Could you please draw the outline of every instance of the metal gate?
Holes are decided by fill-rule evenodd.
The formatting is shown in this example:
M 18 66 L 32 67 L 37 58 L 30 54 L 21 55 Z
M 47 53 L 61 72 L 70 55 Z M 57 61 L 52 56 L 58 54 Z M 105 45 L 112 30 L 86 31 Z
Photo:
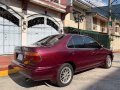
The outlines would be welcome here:
M 29 19 L 28 23 L 28 27 L 27 40 L 27 44 L 29 45 L 45 37 L 50 35 L 59 34 L 59 25 L 57 21 L 56 21 L 52 18 L 48 16 L 42 15 L 34 15 L 28 18 Z
M 3 4 L 0 4 L 0 54 L 13 54 L 14 50 L 15 45 L 16 46 L 20 46 L 21 44 L 21 32 L 19 22 L 20 16 L 16 13 L 10 8 L 7 6 Z

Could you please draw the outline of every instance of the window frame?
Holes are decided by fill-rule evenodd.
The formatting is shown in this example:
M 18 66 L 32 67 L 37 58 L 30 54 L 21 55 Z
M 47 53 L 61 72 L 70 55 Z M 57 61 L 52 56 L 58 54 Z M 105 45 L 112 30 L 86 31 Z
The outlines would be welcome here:
M 69 49 L 92 49 L 101 48 L 102 47 L 100 43 L 99 43 L 93 38 L 89 36 L 83 35 L 84 36 L 76 35 L 71 35 L 67 42 L 66 47 Z M 72 39 L 72 42 L 74 46 L 74 48 L 69 48 L 68 45 L 69 41 L 71 40 L 73 36 L 79 36 L 83 39 L 84 47 L 80 48 L 75 48 L 74 41 Z M 86 48 L 85 46 L 84 37 L 88 37 L 89 38 L 97 43 L 99 47 L 91 48 L 93 47 L 89 48 Z

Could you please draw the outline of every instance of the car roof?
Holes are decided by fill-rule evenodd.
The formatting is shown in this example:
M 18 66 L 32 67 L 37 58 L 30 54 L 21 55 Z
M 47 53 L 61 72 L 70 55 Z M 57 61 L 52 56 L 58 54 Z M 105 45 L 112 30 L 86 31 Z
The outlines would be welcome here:
M 61 35 L 68 36 L 72 36 L 76 35 L 84 37 L 91 37 L 87 35 L 75 34 L 55 34 L 57 35 Z
M 84 35 L 76 34 L 65 34 L 63 35 L 70 36 L 77 35 L 82 36 L 86 36 L 88 35 Z

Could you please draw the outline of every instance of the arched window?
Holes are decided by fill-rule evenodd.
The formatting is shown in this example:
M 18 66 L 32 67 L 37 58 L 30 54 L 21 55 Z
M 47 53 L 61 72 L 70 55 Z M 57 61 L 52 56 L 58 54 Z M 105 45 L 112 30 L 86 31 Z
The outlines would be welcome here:
M 58 22 L 53 18 L 46 15 L 42 15 L 41 13 L 41 15 L 37 14 L 38 15 L 33 15 L 28 17 L 28 26 L 27 39 L 27 43 L 28 45 L 33 43 L 41 39 L 50 35 L 60 34 L 59 33 L 59 28 L 60 26 Z

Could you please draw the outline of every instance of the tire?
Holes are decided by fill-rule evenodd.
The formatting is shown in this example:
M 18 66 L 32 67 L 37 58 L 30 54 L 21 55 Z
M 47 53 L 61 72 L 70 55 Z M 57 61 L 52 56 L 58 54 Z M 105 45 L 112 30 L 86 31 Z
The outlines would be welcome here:
M 62 65 L 61 65 L 57 73 L 57 77 L 56 81 L 57 79 L 56 84 L 57 86 L 62 87 L 66 86 L 70 84 L 73 78 L 73 68 L 70 64 L 66 63 Z
M 110 55 L 107 55 L 106 60 L 104 66 L 104 68 L 108 69 L 111 68 L 112 64 L 112 59 Z

